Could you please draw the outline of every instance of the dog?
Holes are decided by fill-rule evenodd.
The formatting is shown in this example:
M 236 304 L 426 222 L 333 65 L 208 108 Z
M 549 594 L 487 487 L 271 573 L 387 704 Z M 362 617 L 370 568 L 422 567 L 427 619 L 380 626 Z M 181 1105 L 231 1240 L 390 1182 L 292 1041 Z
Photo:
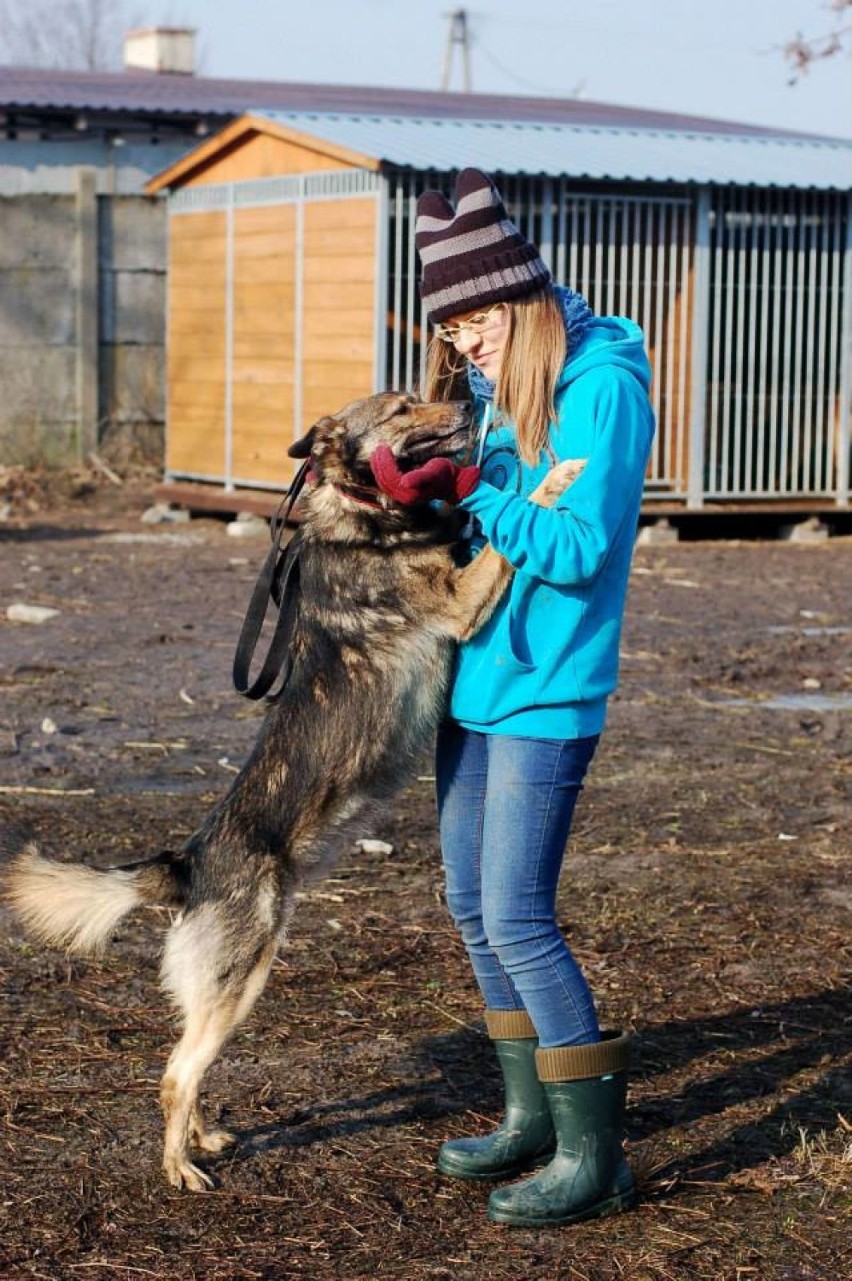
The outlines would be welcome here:
M 289 451 L 294 458 L 310 458 L 312 473 L 301 526 L 301 594 L 291 640 L 292 669 L 284 688 L 271 698 L 254 748 L 230 789 L 180 850 L 142 862 L 105 870 L 50 860 L 32 842 L 22 848 L 7 867 L 5 894 L 25 926 L 42 941 L 82 954 L 101 950 L 124 915 L 145 904 L 169 908 L 178 914 L 166 937 L 161 981 L 183 1017 L 183 1032 L 165 1067 L 160 1094 L 165 1126 L 163 1168 L 170 1185 L 199 1192 L 214 1185 L 210 1175 L 190 1159 L 190 1148 L 217 1154 L 235 1139 L 204 1124 L 198 1096 L 202 1077 L 233 1030 L 246 1018 L 265 985 L 276 950 L 290 918 L 296 889 L 328 868 L 336 850 L 354 838 L 353 823 L 402 787 L 433 734 L 445 705 L 454 645 L 472 636 L 488 619 L 512 576 L 510 566 L 488 545 L 464 567 L 453 557 L 461 517 L 444 503 L 403 506 L 376 488 L 369 459 L 379 445 L 389 446 L 401 470 L 417 468 L 433 457 L 454 457 L 470 442 L 470 407 L 462 403 L 428 404 L 408 394 L 384 393 L 351 403 L 336 414 L 323 418 Z M 582 467 L 579 461 L 554 467 L 532 499 L 551 506 Z

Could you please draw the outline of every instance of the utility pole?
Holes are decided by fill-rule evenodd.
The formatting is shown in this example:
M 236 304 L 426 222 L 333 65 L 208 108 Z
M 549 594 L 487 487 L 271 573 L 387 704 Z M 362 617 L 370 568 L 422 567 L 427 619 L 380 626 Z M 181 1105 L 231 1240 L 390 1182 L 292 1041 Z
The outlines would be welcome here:
M 441 88 L 444 92 L 449 90 L 452 73 L 453 55 L 455 46 L 460 46 L 462 62 L 463 92 L 471 92 L 470 48 L 467 9 L 460 8 L 441 15 L 450 19 Z

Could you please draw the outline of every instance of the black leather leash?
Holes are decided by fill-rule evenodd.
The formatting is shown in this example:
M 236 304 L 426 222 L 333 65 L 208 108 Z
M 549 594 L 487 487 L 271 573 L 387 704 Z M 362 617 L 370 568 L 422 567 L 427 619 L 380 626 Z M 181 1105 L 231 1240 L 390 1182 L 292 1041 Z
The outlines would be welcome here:
M 272 545 L 260 571 L 252 593 L 235 652 L 233 667 L 233 683 L 239 693 L 252 700 L 258 700 L 266 695 L 280 675 L 282 690 L 288 679 L 293 666 L 289 650 L 295 621 L 300 580 L 300 531 L 295 533 L 285 549 L 281 549 L 281 542 L 288 519 L 305 483 L 311 463 L 310 457 L 302 464 L 272 519 L 270 530 Z M 278 609 L 278 615 L 266 655 L 256 679 L 250 681 L 250 669 L 271 598 Z

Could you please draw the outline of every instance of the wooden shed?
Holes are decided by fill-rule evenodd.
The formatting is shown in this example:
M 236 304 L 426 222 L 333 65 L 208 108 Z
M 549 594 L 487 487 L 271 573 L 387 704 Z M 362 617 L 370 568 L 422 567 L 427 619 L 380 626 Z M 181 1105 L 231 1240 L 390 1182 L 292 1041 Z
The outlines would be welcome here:
M 644 326 L 654 371 L 653 395 L 659 427 L 647 480 L 646 508 L 678 510 L 720 505 L 831 508 L 848 506 L 850 482 L 850 302 L 852 143 L 775 134 L 674 130 L 289 112 L 246 114 L 153 180 L 148 192 L 169 192 L 168 371 L 165 495 L 183 502 L 234 509 L 286 485 L 292 473 L 286 448 L 320 416 L 376 389 L 416 386 L 422 376 L 427 325 L 417 294 L 413 218 L 418 195 L 429 186 L 451 193 L 455 172 L 473 162 L 495 175 L 514 219 L 539 246 L 556 279 L 583 291 L 596 311 L 630 315 Z

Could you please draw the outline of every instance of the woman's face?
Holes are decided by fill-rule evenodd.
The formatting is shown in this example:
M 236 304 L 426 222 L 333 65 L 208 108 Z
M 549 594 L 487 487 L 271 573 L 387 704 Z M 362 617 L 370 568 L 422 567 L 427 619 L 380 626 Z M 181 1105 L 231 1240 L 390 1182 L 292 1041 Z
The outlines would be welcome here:
M 492 382 L 496 381 L 499 375 L 504 351 L 508 340 L 510 327 L 508 308 L 504 303 L 485 308 L 479 308 L 458 314 L 437 327 L 438 332 L 450 340 L 457 351 L 464 356 Z

